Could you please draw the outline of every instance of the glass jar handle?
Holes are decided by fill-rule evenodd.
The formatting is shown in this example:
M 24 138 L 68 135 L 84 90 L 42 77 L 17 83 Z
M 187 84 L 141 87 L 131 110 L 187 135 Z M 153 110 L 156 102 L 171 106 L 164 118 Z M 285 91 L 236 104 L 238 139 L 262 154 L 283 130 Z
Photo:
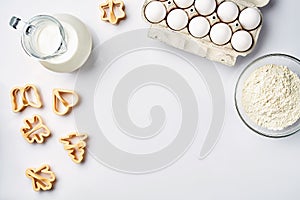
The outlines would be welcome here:
M 24 30 L 24 27 L 26 27 L 25 34 L 28 35 L 31 33 L 34 28 L 34 26 L 32 25 L 30 25 L 26 22 L 25 22 L 19 18 L 14 16 L 10 19 L 9 25 L 15 29 L 21 32 L 25 31 Z

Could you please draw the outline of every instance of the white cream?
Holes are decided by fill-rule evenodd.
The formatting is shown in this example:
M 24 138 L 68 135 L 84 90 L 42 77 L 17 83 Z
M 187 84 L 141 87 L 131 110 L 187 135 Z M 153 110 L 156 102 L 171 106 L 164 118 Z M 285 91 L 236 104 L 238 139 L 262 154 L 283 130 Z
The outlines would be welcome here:
M 195 7 L 199 14 L 206 16 L 209 15 L 215 11 L 216 7 L 216 1 L 214 0 L 195 0 Z
M 252 37 L 250 33 L 244 30 L 242 30 L 235 32 L 232 36 L 231 43 L 233 48 L 237 51 L 243 52 L 248 50 L 252 47 L 253 41 Z
M 184 10 L 178 9 L 174 9 L 168 14 L 167 19 L 167 23 L 170 28 L 177 31 L 180 30 L 181 30 L 187 26 L 188 22 L 189 19 L 187 14 Z
M 239 21 L 244 29 L 248 30 L 252 30 L 256 28 L 260 25 L 261 21 L 261 15 L 258 9 L 252 8 L 246 8 L 241 12 L 239 17 Z
M 163 2 L 155 1 L 153 1 L 146 5 L 144 13 L 147 20 L 153 23 L 158 23 L 162 21 L 166 16 L 167 11 L 166 10 L 165 6 L 161 3 Z
M 213 43 L 214 43 L 218 45 L 223 45 L 229 42 L 231 38 L 232 34 L 232 32 L 230 28 L 227 24 L 223 23 L 218 23 L 213 26 L 212 27 L 210 33 L 210 37 Z
M 204 17 L 199 16 L 192 19 L 189 24 L 189 31 L 192 36 L 199 38 L 203 37 L 207 35 L 210 29 L 210 25 L 208 21 L 205 17 Z
M 231 2 L 227 1 L 229 2 L 224 2 L 220 4 L 217 10 L 217 14 L 221 20 L 221 21 L 229 23 L 230 22 L 234 21 L 238 17 L 239 13 L 239 9 L 237 5 L 235 3 Z
M 175 3 L 179 8 L 183 8 L 184 9 L 189 7 L 193 5 L 194 1 L 195 0 L 174 0 Z

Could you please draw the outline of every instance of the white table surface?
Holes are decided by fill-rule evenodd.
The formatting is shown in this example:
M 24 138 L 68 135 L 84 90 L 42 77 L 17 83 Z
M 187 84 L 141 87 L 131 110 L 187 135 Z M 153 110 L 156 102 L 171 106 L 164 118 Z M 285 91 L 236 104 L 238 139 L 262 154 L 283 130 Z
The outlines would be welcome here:
M 20 35 L 8 25 L 10 17 L 14 15 L 27 19 L 37 14 L 69 13 L 76 16 L 85 22 L 92 34 L 95 47 L 121 33 L 150 26 L 141 17 L 140 10 L 143 4 L 142 0 L 136 1 L 124 0 L 126 5 L 127 19 L 116 26 L 105 23 L 100 20 L 100 12 L 98 7 L 102 0 L 90 0 L 82 1 L 60 0 L 43 1 L 31 0 L 23 1 L 11 0 L 1 2 L 0 10 L 1 14 L 0 23 L 1 30 L 0 39 L 1 48 L 0 99 L 0 199 L 6 200 L 11 199 L 106 199 L 150 200 L 211 199 L 245 199 L 300 199 L 299 183 L 300 177 L 300 135 L 296 134 L 287 138 L 279 139 L 265 138 L 254 133 L 245 126 L 239 118 L 234 106 L 233 96 L 235 83 L 245 65 L 260 56 L 270 53 L 285 53 L 300 58 L 300 48 L 299 41 L 300 29 L 297 22 L 300 18 L 299 1 L 293 0 L 272 0 L 262 11 L 264 18 L 264 25 L 258 43 L 253 53 L 244 58 L 239 58 L 235 67 L 231 68 L 218 64 L 214 64 L 222 79 L 225 90 L 226 106 L 226 115 L 221 137 L 210 155 L 203 160 L 197 158 L 201 145 L 197 139 L 185 155 L 172 165 L 165 169 L 153 173 L 136 175 L 115 171 L 99 163 L 88 153 L 83 164 L 77 165 L 70 161 L 58 138 L 76 129 L 73 114 L 63 117 L 56 116 L 51 110 L 51 92 L 53 88 L 60 88 L 73 89 L 75 84 L 77 72 L 66 74 L 54 73 L 44 68 L 25 54 L 20 45 Z M 27 83 L 32 83 L 38 86 L 42 94 L 44 105 L 43 109 L 27 109 L 20 114 L 13 113 L 11 109 L 9 94 L 12 87 L 25 85 Z M 41 114 L 52 131 L 52 135 L 44 145 L 36 145 L 28 144 L 22 137 L 19 131 L 24 117 L 28 117 L 35 113 Z M 48 192 L 36 192 L 32 190 L 31 182 L 25 175 L 25 170 L 29 167 L 37 167 L 43 163 L 48 163 L 56 174 L 57 178 L 54 189 Z M 85 109 L 79 106 L 75 109 Z

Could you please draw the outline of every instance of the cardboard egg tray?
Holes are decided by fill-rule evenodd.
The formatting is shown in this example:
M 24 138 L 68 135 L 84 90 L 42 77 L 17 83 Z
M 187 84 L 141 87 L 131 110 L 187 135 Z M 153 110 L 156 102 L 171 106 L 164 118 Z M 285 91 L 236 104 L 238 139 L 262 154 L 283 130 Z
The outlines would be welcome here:
M 191 53 L 210 59 L 210 60 L 219 62 L 229 66 L 234 66 L 236 62 L 236 58 L 239 56 L 245 56 L 252 52 L 257 42 L 258 37 L 262 26 L 263 19 L 261 14 L 261 22 L 258 27 L 253 30 L 247 31 L 252 35 L 253 43 L 250 49 L 244 52 L 241 52 L 234 50 L 230 42 L 223 45 L 218 45 L 213 43 L 210 38 L 209 34 L 202 38 L 195 38 L 190 34 L 188 28 L 188 24 L 183 30 L 176 31 L 168 27 L 166 20 L 169 12 L 174 9 L 178 8 L 183 10 L 187 13 L 190 21 L 193 17 L 200 16 L 205 17 L 209 22 L 211 27 L 222 20 L 218 17 L 217 12 L 218 6 L 225 0 L 216 0 L 217 5 L 215 11 L 211 14 L 207 16 L 203 16 L 198 13 L 194 5 L 184 9 L 178 7 L 173 0 L 146 0 L 143 6 L 142 11 L 142 15 L 145 20 L 151 24 L 148 34 L 150 38 L 156 39 L 167 44 Z M 151 1 L 158 1 L 164 4 L 166 8 L 167 13 L 165 18 L 161 22 L 157 23 L 152 23 L 148 21 L 145 15 L 145 8 Z M 236 0 L 230 0 L 237 5 L 239 9 L 239 13 L 244 9 L 248 7 L 261 7 L 267 4 L 269 0 L 251 0 L 246 1 Z M 239 21 L 238 18 L 234 21 L 226 24 L 228 24 L 232 31 L 232 34 L 239 30 L 244 30 Z

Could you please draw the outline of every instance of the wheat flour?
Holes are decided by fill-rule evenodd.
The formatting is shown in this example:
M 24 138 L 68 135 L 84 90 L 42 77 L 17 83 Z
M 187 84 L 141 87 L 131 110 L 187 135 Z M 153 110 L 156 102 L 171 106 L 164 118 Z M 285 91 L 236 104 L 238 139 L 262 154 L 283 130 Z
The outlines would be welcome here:
M 299 77 L 285 66 L 271 65 L 265 65 L 255 70 L 247 79 L 244 84 L 242 92 L 242 104 L 247 115 L 253 122 L 262 127 L 272 130 L 281 130 L 295 123 L 300 117 L 300 81 Z

